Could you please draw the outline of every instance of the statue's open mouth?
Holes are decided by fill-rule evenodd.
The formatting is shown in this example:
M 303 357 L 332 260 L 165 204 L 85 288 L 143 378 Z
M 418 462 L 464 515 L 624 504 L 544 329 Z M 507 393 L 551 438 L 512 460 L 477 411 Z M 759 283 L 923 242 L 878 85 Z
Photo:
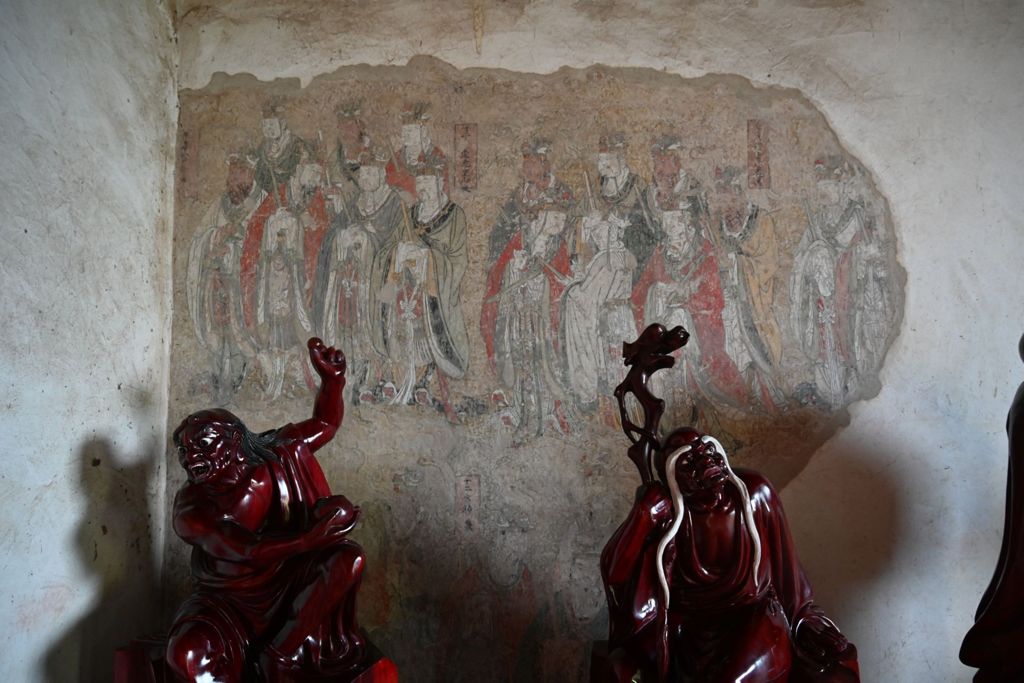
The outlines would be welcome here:
M 716 484 L 725 479 L 726 475 L 724 469 L 718 466 L 712 465 L 705 469 L 701 479 L 702 482 L 708 484 Z
M 190 478 L 194 481 L 198 481 L 204 479 L 211 472 L 212 468 L 210 464 L 205 462 L 197 462 L 189 465 L 188 470 Z

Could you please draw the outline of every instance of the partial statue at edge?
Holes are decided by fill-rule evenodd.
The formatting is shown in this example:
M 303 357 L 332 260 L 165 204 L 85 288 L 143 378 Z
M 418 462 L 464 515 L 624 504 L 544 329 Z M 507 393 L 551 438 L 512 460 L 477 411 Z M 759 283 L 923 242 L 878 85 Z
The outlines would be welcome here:
M 665 402 L 648 391 L 647 383 L 653 372 L 674 366 L 673 353 L 686 344 L 689 334 L 680 326 L 668 331 L 661 324 L 650 325 L 635 342 L 623 344 L 623 357 L 629 373 L 615 391 L 624 431 L 632 443 L 627 454 L 640 471 L 641 483 L 629 515 L 609 540 L 600 559 L 610 616 L 608 653 L 592 657 L 592 682 L 694 683 L 859 682 L 857 650 L 813 601 L 812 589 L 800 565 L 779 497 L 765 477 L 753 471 L 730 468 L 724 449 L 716 439 L 685 426 L 661 438 L 659 428 Z M 635 407 L 626 402 L 629 393 L 643 412 L 643 424 L 638 426 Z
M 1000 552 L 994 576 L 981 599 L 975 615 L 975 622 L 964 638 L 959 657 L 964 664 L 979 669 L 974 678 L 975 683 L 982 683 L 1024 680 L 1024 600 L 1024 382 L 1019 387 L 1010 408 L 1006 425 L 1009 447 L 1009 454 L 1004 529 Z M 1019 355 L 1024 361 L 1024 336 L 1019 343 Z
M 178 610 L 167 646 L 167 663 L 179 680 L 225 683 L 264 681 L 357 680 L 370 662 L 364 637 L 356 622 L 355 602 L 366 560 L 361 547 L 345 537 L 355 526 L 360 510 L 342 495 L 333 495 L 314 453 L 330 441 L 342 423 L 346 362 L 343 353 L 313 338 L 308 343 L 310 361 L 322 380 L 311 418 L 260 434 L 251 433 L 236 415 L 221 409 L 204 410 L 188 416 L 174 432 L 174 443 L 188 480 L 174 497 L 173 530 L 192 547 L 192 571 L 196 590 Z

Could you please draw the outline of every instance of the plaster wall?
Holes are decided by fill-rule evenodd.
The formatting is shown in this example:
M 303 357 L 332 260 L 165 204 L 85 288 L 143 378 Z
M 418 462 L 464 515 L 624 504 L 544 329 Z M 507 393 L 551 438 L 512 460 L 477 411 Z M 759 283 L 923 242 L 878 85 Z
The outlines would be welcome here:
M 0 624 L 0 679 L 7 681 L 111 681 L 113 647 L 157 627 L 158 571 L 163 548 L 164 464 L 169 328 L 170 226 L 176 98 L 170 11 L 161 3 L 121 3 L 110 0 L 36 2 L 17 0 L 0 5 L 0 144 L 4 150 L 0 228 L 0 384 L 5 395 L 0 403 Z
M 564 66 L 647 66 L 687 76 L 732 72 L 763 86 L 777 84 L 801 90 L 824 114 L 842 142 L 873 173 L 878 188 L 889 200 L 907 282 L 903 328 L 886 358 L 878 397 L 851 407 L 851 425 L 827 443 L 782 493 L 802 558 L 820 599 L 859 647 L 865 681 L 969 680 L 970 672 L 955 660 L 959 643 L 994 566 L 1000 536 L 1005 474 L 1004 413 L 1021 374 L 1015 351 L 1023 309 L 1015 293 L 1024 246 L 1016 161 L 1024 150 L 1019 114 L 1024 98 L 1016 84 L 1024 56 L 1024 10 L 1012 2 L 927 3 L 800 1 L 636 4 L 610 1 L 486 3 L 482 2 L 290 3 L 285 11 L 276 3 L 226 2 L 214 6 L 184 3 L 178 7 L 181 88 L 203 88 L 216 72 L 250 73 L 263 80 L 295 76 L 304 83 L 346 64 L 403 64 L 416 54 L 434 55 L 460 68 L 479 66 L 547 73 Z M 170 405 L 170 414 L 182 414 L 198 406 Z M 179 561 L 169 571 L 185 572 Z

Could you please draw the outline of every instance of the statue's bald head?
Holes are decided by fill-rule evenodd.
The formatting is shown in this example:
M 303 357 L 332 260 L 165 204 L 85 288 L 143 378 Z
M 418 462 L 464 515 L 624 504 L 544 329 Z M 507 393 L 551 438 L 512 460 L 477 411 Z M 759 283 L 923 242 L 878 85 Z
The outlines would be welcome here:
M 194 483 L 200 483 L 217 478 L 231 469 L 278 459 L 271 449 L 276 432 L 258 435 L 252 433 L 237 416 L 225 409 L 209 409 L 196 412 L 185 418 L 175 431 L 173 437 L 180 463 Z
M 204 426 L 209 425 L 237 429 L 244 429 L 245 425 L 236 415 L 225 409 L 215 408 L 198 411 L 186 417 L 176 429 L 173 436 L 175 443 L 179 442 L 180 435 L 190 426 Z

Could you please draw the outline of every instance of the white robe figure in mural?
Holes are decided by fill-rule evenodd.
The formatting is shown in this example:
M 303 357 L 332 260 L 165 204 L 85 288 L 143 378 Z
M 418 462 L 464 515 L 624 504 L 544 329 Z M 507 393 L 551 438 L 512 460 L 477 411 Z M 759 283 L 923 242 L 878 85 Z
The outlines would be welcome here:
M 895 322 L 897 308 L 891 296 L 895 285 L 890 280 L 890 270 L 884 246 L 873 223 L 869 221 L 865 226 L 864 239 L 858 244 L 854 253 L 854 267 L 856 287 L 858 294 L 854 319 L 854 351 L 858 375 L 862 377 L 873 376 L 880 368 L 889 333 Z
M 851 196 L 847 179 L 852 171 L 846 162 L 831 159 L 816 164 L 818 204 L 807 206 L 808 226 L 797 249 L 791 283 L 792 310 L 791 319 L 792 328 L 807 358 L 812 361 L 814 382 L 817 395 L 829 410 L 838 410 L 856 385 L 856 369 L 852 336 L 850 332 L 853 310 L 852 299 L 857 295 L 851 278 L 852 244 L 862 238 L 864 221 L 864 204 L 859 198 Z
M 562 333 L 567 385 L 581 406 L 592 405 L 602 393 L 606 393 L 615 386 L 615 377 L 621 374 L 621 367 L 615 363 L 614 349 L 620 347 L 624 340 L 636 338 L 636 326 L 630 304 L 633 276 L 637 263 L 635 257 L 625 246 L 624 237 L 629 223 L 613 212 L 604 217 L 586 216 L 582 222 L 581 240 L 593 254 L 577 275 L 578 279 L 567 286 L 562 301 Z
M 468 366 L 469 350 L 468 336 L 461 310 L 461 286 L 468 264 L 466 219 L 462 208 L 450 201 L 444 190 L 445 165 L 441 162 L 436 165 L 425 164 L 416 168 L 416 192 L 418 200 L 411 212 L 411 228 L 395 234 L 382 248 L 373 266 L 374 273 L 387 272 L 379 296 L 382 322 L 375 344 L 387 356 L 394 389 L 383 394 L 394 404 L 439 405 L 451 422 L 459 420 L 448 400 L 448 379 L 463 377 Z M 431 397 L 430 387 L 435 384 L 437 397 Z
M 371 343 L 373 325 L 378 324 L 372 313 L 379 308 L 377 293 L 383 283 L 383 277 L 375 284 L 372 271 L 374 259 L 381 248 L 400 232 L 409 219 L 397 193 L 385 182 L 385 157 L 365 150 L 359 157 L 359 166 L 355 174 L 359 193 L 342 204 L 320 249 L 314 295 L 316 328 L 323 337 L 347 350 L 350 371 L 347 389 L 359 402 L 372 403 L 378 400 L 375 392 L 384 358 L 375 351 Z
M 312 333 L 312 327 L 306 304 L 305 262 L 303 243 L 303 228 L 298 218 L 287 209 L 279 209 L 267 222 L 261 245 L 257 284 L 257 326 L 260 344 L 259 362 L 264 375 L 264 394 L 269 398 L 279 398 L 286 385 L 286 379 L 302 384 L 306 367 L 304 351 L 306 341 Z
M 241 284 L 241 257 L 247 226 L 268 195 L 254 183 L 254 164 L 250 158 L 236 154 L 229 157 L 227 187 L 225 193 L 209 207 L 190 245 L 186 283 L 187 303 L 197 338 L 209 354 L 215 399 L 220 403 L 228 403 L 248 374 L 250 360 L 255 357 L 255 342 L 245 325 Z

